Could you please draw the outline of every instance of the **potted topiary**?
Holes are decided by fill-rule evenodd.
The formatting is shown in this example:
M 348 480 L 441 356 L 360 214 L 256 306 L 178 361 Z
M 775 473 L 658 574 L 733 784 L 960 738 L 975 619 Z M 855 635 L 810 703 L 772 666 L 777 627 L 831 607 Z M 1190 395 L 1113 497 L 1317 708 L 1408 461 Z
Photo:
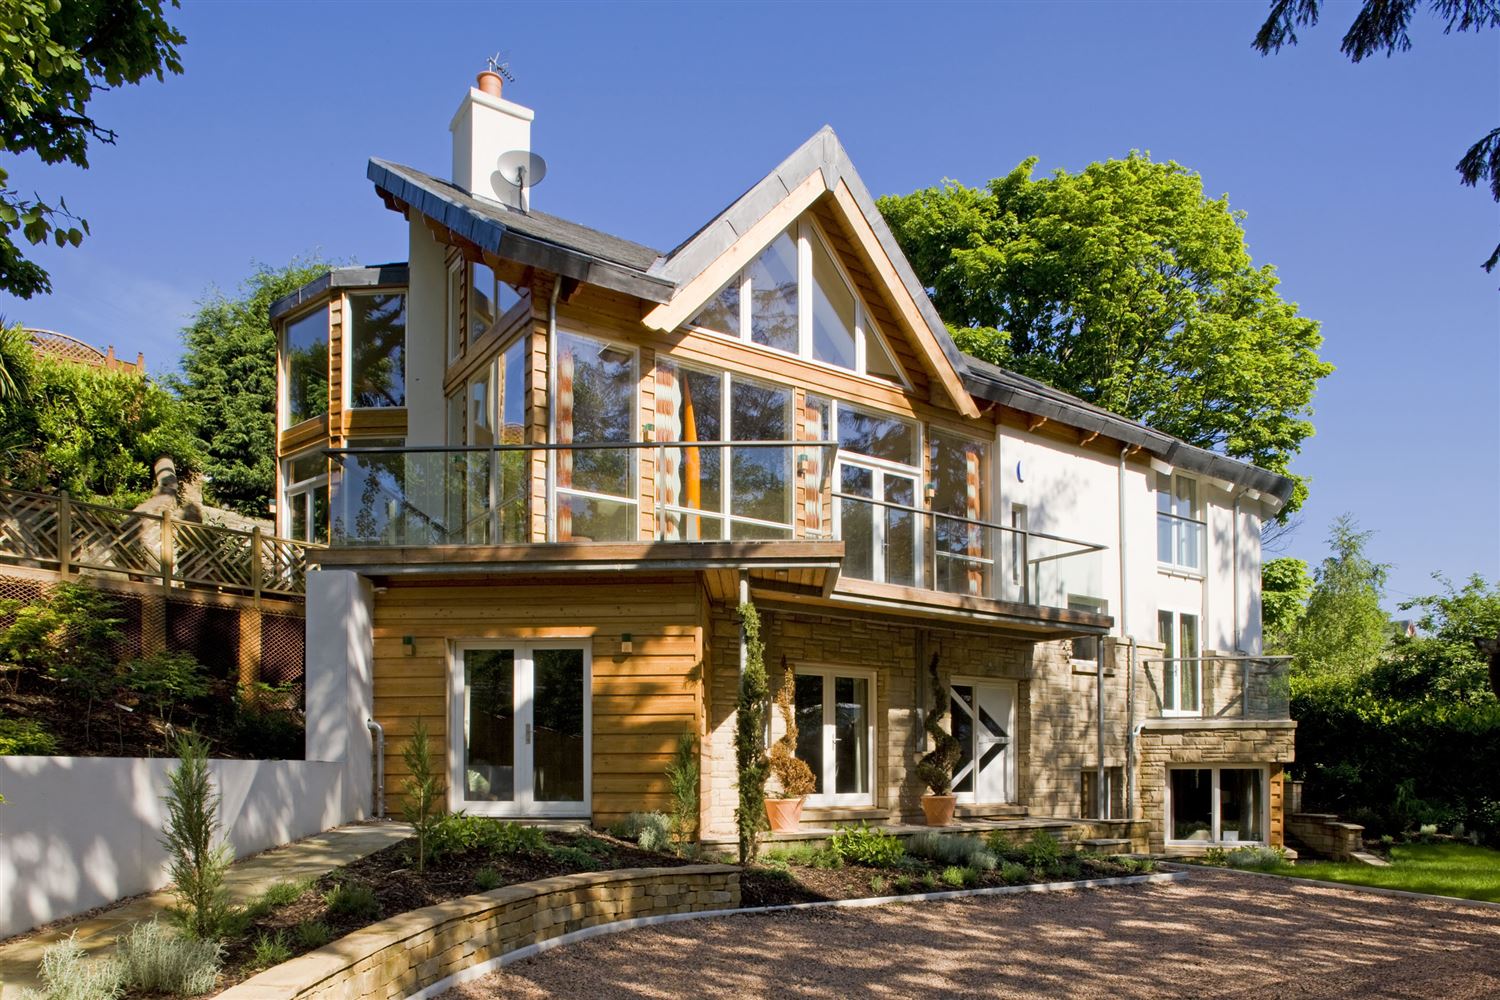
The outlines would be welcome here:
M 952 792 L 952 780 L 953 770 L 962 752 L 961 744 L 941 725 L 948 712 L 948 699 L 938 674 L 939 655 L 934 654 L 929 666 L 933 701 L 933 705 L 924 723 L 924 729 L 933 742 L 934 748 L 922 757 L 916 767 L 916 773 L 930 790 L 930 794 L 923 794 L 921 802 L 928 826 L 945 826 L 951 824 L 956 806 L 956 797 Z
M 768 794 L 765 803 L 768 820 L 772 832 L 782 833 L 797 831 L 806 796 L 815 790 L 816 783 L 809 765 L 795 756 L 799 732 L 795 718 L 794 698 L 795 692 L 795 674 L 782 656 L 782 683 L 773 701 L 784 722 L 785 732 L 772 746 L 769 753 L 769 767 L 779 787 L 779 795 Z

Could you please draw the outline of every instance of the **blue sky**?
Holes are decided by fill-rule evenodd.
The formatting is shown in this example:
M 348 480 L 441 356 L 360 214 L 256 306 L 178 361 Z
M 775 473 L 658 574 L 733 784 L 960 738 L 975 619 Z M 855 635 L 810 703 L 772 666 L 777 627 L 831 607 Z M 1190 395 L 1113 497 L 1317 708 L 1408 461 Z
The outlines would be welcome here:
M 1312 494 L 1286 552 L 1316 561 L 1331 518 L 1348 510 L 1375 533 L 1373 555 L 1394 565 L 1390 603 L 1434 589 L 1429 574 L 1500 576 L 1500 278 L 1477 268 L 1500 236 L 1500 209 L 1481 192 L 1459 186 L 1452 166 L 1472 141 L 1500 121 L 1500 33 L 1443 37 L 1439 22 L 1420 16 L 1409 53 L 1350 65 L 1336 47 L 1357 6 L 1333 1 L 1299 46 L 1265 59 L 1248 46 L 1267 6 L 1261 2 L 854 5 L 190 3 L 172 17 L 187 36 L 184 76 L 101 95 L 93 108 L 121 142 L 93 150 L 91 171 L 15 163 L 12 186 L 66 199 L 94 228 L 83 248 L 36 254 L 53 273 L 54 295 L 27 303 L 0 296 L 0 315 L 146 355 L 153 372 L 176 366 L 180 329 L 196 302 L 216 288 L 232 291 L 255 262 L 277 264 L 311 252 L 368 263 L 404 258 L 404 228 L 363 179 L 370 154 L 446 173 L 449 117 L 485 56 L 505 49 L 519 80 L 506 95 L 537 110 L 533 144 L 551 163 L 536 206 L 660 248 L 674 246 L 825 122 L 836 128 L 873 193 L 906 192 L 950 177 L 976 185 L 1035 154 L 1041 172 L 1141 150 L 1191 167 L 1242 211 L 1254 258 L 1278 266 L 1283 294 L 1324 325 L 1325 357 L 1339 367 L 1315 398 L 1317 432 L 1295 466 L 1312 479 Z

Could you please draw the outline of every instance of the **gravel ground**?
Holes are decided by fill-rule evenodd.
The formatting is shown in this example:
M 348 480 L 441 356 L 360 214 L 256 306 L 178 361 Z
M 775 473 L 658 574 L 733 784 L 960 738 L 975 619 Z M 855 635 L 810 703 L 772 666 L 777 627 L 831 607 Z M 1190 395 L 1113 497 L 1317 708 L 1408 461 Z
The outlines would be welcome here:
M 1500 912 L 1224 872 L 1194 870 L 1186 883 L 841 910 L 827 909 L 687 922 L 597 938 L 559 948 L 448 992 L 442 1000 L 569 997 L 671 998 L 690 997 L 958 996 L 1114 998 L 1441 998 L 1445 1000 L 1492 1000 L 1500 996 Z

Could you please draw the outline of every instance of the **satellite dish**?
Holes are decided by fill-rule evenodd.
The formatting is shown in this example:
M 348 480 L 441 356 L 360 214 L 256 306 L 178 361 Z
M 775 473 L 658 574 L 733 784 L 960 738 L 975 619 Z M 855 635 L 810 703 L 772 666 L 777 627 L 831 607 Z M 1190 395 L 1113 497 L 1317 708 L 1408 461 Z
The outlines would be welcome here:
M 545 160 L 539 155 L 527 150 L 514 150 L 501 155 L 497 162 L 498 172 L 503 179 L 512 186 L 523 189 L 535 186 L 545 177 L 547 168 Z

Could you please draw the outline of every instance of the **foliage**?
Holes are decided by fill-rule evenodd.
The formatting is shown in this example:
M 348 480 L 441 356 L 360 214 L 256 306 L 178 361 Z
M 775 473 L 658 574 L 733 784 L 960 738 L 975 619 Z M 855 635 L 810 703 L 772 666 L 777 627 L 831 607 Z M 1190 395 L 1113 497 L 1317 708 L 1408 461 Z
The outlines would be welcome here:
M 183 72 L 177 48 L 186 40 L 165 18 L 160 0 L 11 0 L 0 9 L 0 107 L 5 153 L 33 153 L 45 164 L 67 163 L 87 169 L 90 142 L 114 143 L 117 136 L 87 113 L 95 88 L 117 90 L 124 85 Z M 88 231 L 87 222 L 73 215 L 61 199 L 55 207 L 9 189 L 7 172 L 0 169 L 0 290 L 25 298 L 52 291 L 48 272 L 25 256 L 12 235 L 17 232 L 30 244 L 79 245 Z
M 282 880 L 273 884 L 263 891 L 259 901 L 269 910 L 289 905 L 295 902 L 311 888 L 311 883 L 306 881 L 292 880 Z
M 744 665 L 738 692 L 735 746 L 738 777 L 738 806 L 736 812 L 740 864 L 746 863 L 755 856 L 760 833 L 767 827 L 764 799 L 768 773 L 768 761 L 763 741 L 768 691 L 760 617 L 753 603 L 746 601 L 738 609 L 744 644 Z
M 858 826 L 847 825 L 839 828 L 831 839 L 830 849 L 846 861 L 872 867 L 893 867 L 901 861 L 906 852 L 901 838 L 861 822 Z
M 1228 867 L 1228 851 L 1221 847 L 1208 847 L 1198 859 L 1204 865 L 1215 867 Z
M 201 698 L 208 694 L 210 687 L 207 670 L 191 653 L 162 651 L 128 662 L 124 669 L 124 681 L 126 688 L 133 692 L 165 723 L 170 723 L 175 709 L 179 704 Z
M 793 846 L 773 848 L 767 851 L 763 859 L 766 864 L 773 866 L 801 866 L 822 869 L 838 869 L 843 867 L 844 856 L 832 848 L 820 848 L 810 845 L 803 844 Z
M 13 600 L 0 601 L 0 615 L 11 617 L 11 623 L 0 628 L 0 662 L 13 663 L 20 671 L 16 687 L 28 676 L 43 676 L 59 682 L 77 685 L 76 689 L 91 700 L 88 714 L 92 715 L 92 701 L 107 695 L 113 686 L 117 670 L 112 648 L 121 639 L 119 602 L 106 593 L 82 583 L 63 582 L 39 599 L 29 602 Z
M 197 472 L 202 462 L 195 438 L 192 411 L 168 391 L 142 375 L 33 356 L 30 362 L 26 390 L 0 409 L 0 446 L 4 463 L 0 483 L 15 488 L 49 493 L 66 490 L 76 499 L 130 507 L 144 499 L 152 488 L 152 466 L 159 457 L 170 456 L 184 479 Z
M 908 854 L 946 864 L 953 864 L 985 871 L 994 870 L 998 864 L 998 858 L 978 838 L 942 833 L 932 829 L 919 832 L 908 839 L 905 848 Z
M 963 750 L 959 741 L 943 728 L 943 721 L 949 710 L 949 700 L 938 674 L 939 655 L 935 652 L 928 666 L 933 703 L 922 726 L 933 742 L 934 748 L 921 758 L 915 769 L 917 775 L 934 795 L 951 795 L 952 773 Z
M 1444 593 L 1413 598 L 1399 605 L 1402 610 L 1420 610 L 1416 636 L 1398 635 L 1372 677 L 1372 687 L 1390 698 L 1406 701 L 1429 698 L 1476 703 L 1489 702 L 1499 695 L 1491 669 L 1491 659 L 1481 650 L 1500 638 L 1500 585 L 1491 585 L 1478 575 L 1472 576 L 1460 590 L 1448 579 L 1436 575 Z
M 1305 613 L 1306 603 L 1312 591 L 1313 581 L 1306 562 L 1291 556 L 1268 560 L 1263 566 L 1261 586 L 1263 643 L 1267 653 L 1282 653 L 1290 647 L 1291 640 Z
M 949 866 L 943 870 L 939 877 L 942 883 L 953 888 L 961 888 L 975 884 L 978 880 L 980 874 L 973 869 L 956 866 Z
M 1256 870 L 1269 870 L 1286 863 L 1286 853 L 1283 848 L 1275 846 L 1243 846 L 1228 851 L 1225 859 L 1228 866 L 1234 868 Z
M 688 730 L 680 734 L 676 751 L 666 770 L 666 774 L 672 805 L 670 826 L 672 842 L 680 846 L 696 841 L 700 814 L 700 769 L 697 738 L 694 732 Z
M 262 968 L 277 965 L 287 961 L 293 956 L 284 930 L 277 930 L 273 933 L 264 931 L 258 935 L 252 945 L 252 962 L 254 966 Z
M 0 717 L 0 756 L 23 756 L 27 755 L 40 756 L 53 755 L 57 752 L 56 739 L 37 721 L 25 719 L 9 719 Z
M 119 962 L 111 957 L 90 960 L 76 940 L 76 931 L 65 940 L 45 950 L 40 964 L 41 996 L 49 1000 L 114 1000 L 123 993 L 125 987 Z
M 776 693 L 774 704 L 784 723 L 785 731 L 769 750 L 769 768 L 776 778 L 782 796 L 788 798 L 800 798 L 813 793 L 817 785 L 810 766 L 796 756 L 799 733 L 795 716 L 795 671 L 789 667 L 785 655 L 782 659 L 782 682 Z
M 1319 359 L 1319 326 L 1278 295 L 1275 268 L 1253 265 L 1245 240 L 1244 213 L 1231 210 L 1227 197 L 1207 197 L 1199 175 L 1173 162 L 1154 163 L 1147 154 L 1133 152 L 1125 158 L 1093 163 L 1076 175 L 1060 170 L 1049 178 L 1033 179 L 1034 157 L 980 189 L 954 183 L 878 200 L 880 209 L 962 350 L 1015 370 L 1187 441 L 1283 473 L 1312 430 L 1310 404 L 1316 383 L 1333 369 Z M 1306 491 L 1300 483 L 1286 511 L 1295 510 Z
M 502 883 L 502 878 L 493 868 L 485 867 L 475 872 L 475 887 L 482 892 L 487 892 L 499 887 Z
M 320 259 L 298 259 L 279 269 L 259 265 L 241 286 L 235 299 L 217 292 L 200 304 L 196 315 L 182 333 L 184 347 L 180 375 L 171 381 L 175 391 L 192 411 L 208 483 L 205 492 L 213 502 L 251 516 L 264 516 L 275 489 L 274 417 L 276 404 L 276 343 L 270 319 L 271 304 L 323 274 L 329 266 Z
M 381 907 L 374 891 L 369 885 L 362 883 L 341 881 L 324 894 L 324 902 L 329 914 L 359 920 L 373 920 L 381 915 Z
M 1363 885 L 1500 903 L 1500 851 L 1468 844 L 1397 844 L 1391 848 L 1390 867 L 1378 867 L 1356 862 L 1347 863 L 1298 861 L 1272 870 L 1277 874 L 1337 883 Z
M 1386 643 L 1388 616 L 1381 606 L 1388 566 L 1373 562 L 1365 552 L 1372 533 L 1359 531 L 1351 515 L 1345 514 L 1334 520 L 1328 541 L 1332 553 L 1319 566 L 1305 612 L 1291 639 L 1293 690 L 1332 677 L 1356 675 L 1374 666 Z
M 1023 883 L 1028 880 L 1029 874 L 1023 865 L 1009 861 L 1001 863 L 999 870 L 1000 878 L 1007 884 L 1011 885 Z
M 459 812 L 438 817 L 430 830 L 427 852 L 429 860 L 437 860 L 457 854 L 476 850 L 497 855 L 546 852 L 547 844 L 544 832 L 539 828 L 516 823 L 469 815 Z
M 574 845 L 559 845 L 549 848 L 548 854 L 553 861 L 569 868 L 584 871 L 596 870 L 599 866 L 598 858 L 589 851 Z
M 233 745 L 243 750 L 252 752 L 257 759 L 301 759 L 305 749 L 304 723 L 291 685 L 282 687 L 258 682 L 249 689 L 237 691 L 233 713 L 226 736 Z
M 295 925 L 292 929 L 292 935 L 299 951 L 310 951 L 321 947 L 329 942 L 332 938 L 332 931 L 325 922 L 305 920 Z
M 1383 51 L 1388 56 L 1411 49 L 1408 28 L 1412 15 L 1424 0 L 1365 0 L 1341 43 L 1340 50 L 1355 63 Z M 1283 46 L 1298 44 L 1296 28 L 1316 25 L 1319 18 L 1319 0 L 1272 0 L 1270 13 L 1254 39 L 1253 47 L 1264 55 L 1279 52 Z M 1493 129 L 1471 146 L 1455 167 L 1463 185 L 1474 186 L 1487 179 L 1493 199 L 1500 203 L 1500 128 Z M 1494 0 L 1425 0 L 1427 8 L 1446 21 L 1444 34 L 1500 27 L 1500 5 Z M 1500 244 L 1482 266 L 1491 273 L 1500 261 Z
M 620 839 L 635 840 L 643 850 L 662 851 L 669 849 L 673 841 L 673 819 L 662 812 L 633 812 L 611 825 L 607 831 Z
M 429 734 L 424 720 L 419 718 L 414 727 L 412 736 L 401 754 L 409 775 L 404 784 L 403 817 L 412 828 L 416 841 L 416 868 L 419 873 L 423 871 L 428 860 L 432 858 L 434 836 L 442 821 L 442 782 L 434 761 Z
M 188 997 L 206 993 L 214 988 L 222 960 L 223 945 L 217 941 L 187 938 L 175 933 L 157 919 L 137 924 L 118 941 L 117 956 L 123 982 L 132 993 L 159 994 Z
M 1039 829 L 1034 831 L 1032 836 L 1024 848 L 1027 863 L 1034 871 L 1049 872 L 1060 860 L 1061 850 L 1059 843 L 1052 835 L 1043 830 Z
M 231 910 L 223 878 L 233 858 L 228 844 L 213 845 L 219 826 L 217 815 L 220 799 L 209 773 L 206 744 L 194 733 L 179 735 L 175 750 L 180 762 L 169 775 L 169 791 L 165 799 L 169 819 L 161 841 L 170 859 L 169 874 L 182 909 L 183 924 L 191 935 L 201 940 L 218 939 Z

